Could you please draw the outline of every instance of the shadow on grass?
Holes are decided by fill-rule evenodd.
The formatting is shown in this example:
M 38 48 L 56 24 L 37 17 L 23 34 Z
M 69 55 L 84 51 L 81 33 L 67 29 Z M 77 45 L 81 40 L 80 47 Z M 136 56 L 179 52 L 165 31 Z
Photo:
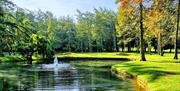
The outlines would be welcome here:
M 176 60 L 178 61 L 152 61 L 150 62 L 162 63 L 180 63 L 180 61 Z
M 180 75 L 180 72 L 165 71 L 164 72 L 163 67 L 159 67 L 149 66 L 137 64 L 130 64 L 126 63 L 128 64 L 125 63 L 124 65 L 120 66 L 119 67 L 118 65 L 114 67 L 123 68 L 128 68 L 128 70 L 127 71 L 131 73 L 136 73 L 132 75 L 138 75 L 136 76 L 141 75 L 148 75 L 148 81 L 151 82 L 152 82 L 158 79 L 163 76 L 172 75 Z
M 125 56 L 129 56 L 129 54 L 125 53 L 119 53 L 115 55 Z

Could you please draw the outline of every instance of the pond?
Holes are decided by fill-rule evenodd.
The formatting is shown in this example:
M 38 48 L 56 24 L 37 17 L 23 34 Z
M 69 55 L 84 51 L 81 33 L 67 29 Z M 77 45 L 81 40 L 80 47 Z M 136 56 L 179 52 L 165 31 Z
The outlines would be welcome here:
M 133 83 L 132 85 L 131 81 L 120 79 L 115 76 L 111 74 L 110 69 L 106 68 L 86 67 L 80 67 L 73 65 L 74 69 L 53 70 L 39 70 L 38 66 L 36 65 L 31 65 L 33 66 L 28 65 L 11 63 L 2 63 L 4 64 L 0 64 L 0 91 L 50 91 L 134 91 Z

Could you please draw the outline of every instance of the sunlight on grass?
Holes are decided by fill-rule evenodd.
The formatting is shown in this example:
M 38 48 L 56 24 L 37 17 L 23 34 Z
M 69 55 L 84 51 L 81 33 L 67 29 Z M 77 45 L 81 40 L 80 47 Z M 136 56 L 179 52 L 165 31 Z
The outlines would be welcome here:
M 104 52 L 100 53 L 96 52 L 98 53 L 57 53 L 56 56 L 60 58 L 65 57 L 81 57 L 79 58 L 83 57 L 98 58 L 128 58 L 133 60 L 134 61 L 139 61 L 140 55 L 139 53 L 131 53 L 115 52 Z M 174 54 L 172 53 L 165 53 L 164 56 L 160 56 L 157 54 L 150 54 L 152 55 L 146 54 L 146 56 L 147 61 L 174 61 L 173 56 L 174 58 Z M 180 59 L 178 60 L 179 62 L 180 60 Z M 180 57 L 180 54 L 179 55 Z
M 152 91 L 178 91 L 180 89 L 179 85 L 180 87 L 180 63 L 173 63 L 155 62 L 137 62 L 133 61 L 131 62 L 126 62 L 119 64 L 113 66 L 112 68 L 118 71 L 122 71 L 129 72 L 131 74 L 136 75 L 142 78 L 146 81 L 148 82 L 149 89 Z
M 76 65 L 80 66 L 84 66 L 97 67 L 111 67 L 111 66 L 119 63 L 123 63 L 120 61 L 100 61 L 96 60 L 98 61 L 73 61 L 70 63 Z
M 21 55 L 18 54 L 9 56 L 1 57 L 0 58 L 0 62 L 17 62 L 27 60 Z

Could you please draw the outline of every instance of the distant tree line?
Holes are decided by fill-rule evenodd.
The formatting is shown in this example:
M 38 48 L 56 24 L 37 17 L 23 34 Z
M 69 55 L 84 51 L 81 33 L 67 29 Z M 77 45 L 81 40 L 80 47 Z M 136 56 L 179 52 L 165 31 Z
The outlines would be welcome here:
M 43 12 L 40 10 L 36 12 L 33 12 L 29 10 L 23 9 L 19 7 L 11 2 L 7 0 L 1 0 L 0 3 L 1 6 L 0 9 L 0 55 L 3 56 L 3 52 L 7 52 L 11 55 L 18 53 L 22 54 L 25 57 L 32 62 L 32 56 L 37 53 L 42 55 L 44 58 L 48 58 L 53 57 L 55 51 L 58 52 L 101 52 L 110 51 L 108 52 L 118 51 L 117 38 L 116 34 L 117 14 L 110 10 L 101 8 L 97 9 L 94 9 L 94 12 L 82 12 L 77 10 L 78 13 L 76 17 L 76 22 L 72 17 L 64 16 L 59 18 L 55 17 L 52 13 L 48 12 Z
M 147 47 L 148 53 L 151 54 L 151 49 L 154 48 L 162 57 L 164 49 L 173 49 L 173 48 L 177 49 L 178 45 L 180 45 L 178 41 L 179 40 L 178 33 L 179 22 L 177 16 L 179 12 L 177 7 L 179 6 L 178 1 L 174 0 L 158 0 L 146 2 L 145 4 L 150 3 L 145 7 L 142 2 L 138 2 L 132 3 L 131 0 L 122 0 L 118 1 L 121 3 L 118 14 L 111 10 L 103 8 L 94 9 L 94 12 L 82 12 L 78 9 L 77 12 L 76 19 L 68 16 L 64 16 L 59 18 L 55 17 L 51 12 L 42 12 L 41 10 L 34 12 L 19 7 L 11 2 L 7 0 L 1 0 L 0 3 L 0 56 L 3 56 L 3 52 L 7 52 L 11 55 L 19 53 L 28 59 L 31 64 L 32 60 L 32 56 L 35 54 L 41 54 L 45 59 L 53 57 L 55 52 L 112 52 L 125 51 L 126 47 L 130 53 L 133 47 L 137 52 L 141 52 L 142 55 Z

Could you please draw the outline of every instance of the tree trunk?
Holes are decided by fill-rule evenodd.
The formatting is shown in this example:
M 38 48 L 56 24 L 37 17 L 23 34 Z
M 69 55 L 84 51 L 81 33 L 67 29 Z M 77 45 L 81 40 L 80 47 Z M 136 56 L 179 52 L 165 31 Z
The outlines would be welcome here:
M 148 54 L 152 55 L 151 54 L 151 44 L 152 43 L 148 42 Z
M 11 56 L 13 52 L 14 54 L 13 47 L 10 47 L 11 52 L 10 50 L 11 53 L 10 54 Z
M 158 54 L 161 55 L 161 49 L 162 51 L 161 42 L 161 34 L 159 32 L 158 37 Z
M 27 54 L 27 59 L 30 65 L 31 63 L 32 65 L 33 58 L 32 60 L 33 52 L 29 52 L 28 56 Z
M 114 51 L 119 52 L 118 44 L 117 43 L 117 39 L 116 32 L 115 23 L 113 26 L 114 30 L 113 33 L 114 31 L 113 35 L 114 45 Z
M 98 47 L 98 43 L 96 39 L 96 52 L 99 52 Z
M 8 49 L 8 54 L 10 57 L 11 53 Z
M 71 52 L 70 43 L 68 43 L 68 51 Z
M 177 48 L 178 44 L 178 33 L 179 27 L 179 23 L 180 9 L 180 0 L 177 1 L 179 1 L 178 5 L 178 9 L 177 22 L 177 26 L 175 39 L 174 48 L 175 48 L 174 59 L 178 59 L 178 46 Z
M 0 57 L 4 56 L 3 55 L 2 46 L 2 39 L 0 39 Z M 4 11 L 3 13 L 3 8 L 0 4 L 0 17 L 3 17 Z
M 91 40 L 89 36 L 88 39 L 88 45 L 89 49 L 88 47 L 90 53 L 91 52 L 92 52 Z
M 161 48 L 160 51 L 160 56 L 163 56 L 164 54 L 164 48 Z
M 124 52 L 124 45 L 123 41 L 121 45 L 122 48 L 122 52 Z
M 0 57 L 4 56 L 3 55 L 2 46 L 2 40 L 0 40 Z
M 29 64 L 32 64 L 32 60 L 33 62 L 32 58 L 32 54 L 29 59 Z
M 124 42 L 125 40 L 125 36 L 123 36 L 123 39 L 122 50 L 124 53 L 126 46 Z
M 124 52 L 124 44 L 122 44 L 122 52 Z
M 131 52 L 131 42 L 129 42 L 128 45 L 128 52 Z
M 104 52 L 103 40 L 101 37 L 101 52 Z
M 138 45 L 136 50 L 139 54 L 140 50 L 140 49 Z
M 81 52 L 83 52 L 83 43 L 81 38 Z
M 114 33 L 113 43 L 114 47 L 113 50 L 114 52 L 118 52 L 117 39 L 115 34 Z
M 70 40 L 71 42 L 70 38 L 70 34 L 68 34 L 68 51 L 71 52 L 71 45 Z
M 136 49 L 137 47 L 136 52 L 140 53 L 138 52 L 140 51 L 139 48 L 140 50 L 139 46 L 139 40 L 137 38 L 136 45 L 137 43 Z
M 148 47 L 148 54 L 152 55 L 151 54 L 151 47 Z
M 144 49 L 144 41 L 143 36 L 144 32 L 143 27 L 143 5 L 141 1 L 140 4 L 140 56 L 141 54 L 140 58 L 141 56 L 140 61 L 146 61 Z
M 173 52 L 172 51 L 172 48 L 171 47 L 169 53 Z
M 116 52 L 119 52 L 119 47 L 117 43 L 117 37 L 116 39 Z

